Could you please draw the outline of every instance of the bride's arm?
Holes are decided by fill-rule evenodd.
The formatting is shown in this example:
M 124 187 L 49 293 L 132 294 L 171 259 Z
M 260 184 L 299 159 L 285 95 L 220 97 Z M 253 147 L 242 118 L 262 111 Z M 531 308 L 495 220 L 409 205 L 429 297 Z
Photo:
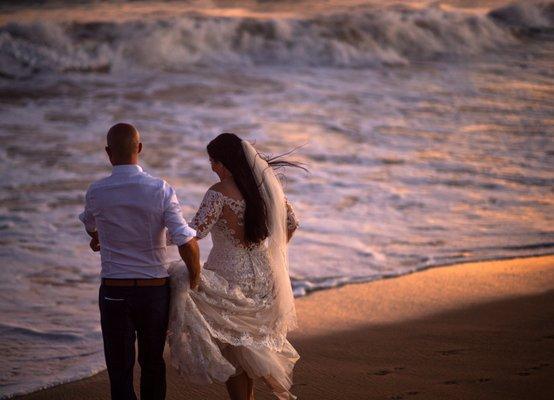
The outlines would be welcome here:
M 219 218 L 223 207 L 223 201 L 221 193 L 210 188 L 205 194 L 197 212 L 190 224 L 196 231 L 196 237 L 199 239 L 205 238 Z
M 287 198 L 285 196 L 285 203 L 287 211 L 287 241 L 288 243 L 291 239 L 294 233 L 299 226 L 299 221 L 297 217 L 291 204 L 289 203 Z

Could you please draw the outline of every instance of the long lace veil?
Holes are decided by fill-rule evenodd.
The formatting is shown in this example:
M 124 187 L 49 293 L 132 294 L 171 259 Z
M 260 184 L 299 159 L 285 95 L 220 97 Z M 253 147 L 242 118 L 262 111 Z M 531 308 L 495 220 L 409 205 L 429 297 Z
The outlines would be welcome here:
M 247 160 L 252 169 L 253 174 L 259 186 L 260 193 L 265 203 L 267 211 L 269 234 L 267 240 L 268 252 L 275 286 L 274 326 L 277 331 L 284 333 L 297 327 L 296 313 L 288 266 L 287 237 L 287 215 L 284 192 L 280 182 L 273 169 L 248 141 L 242 140 L 243 149 Z

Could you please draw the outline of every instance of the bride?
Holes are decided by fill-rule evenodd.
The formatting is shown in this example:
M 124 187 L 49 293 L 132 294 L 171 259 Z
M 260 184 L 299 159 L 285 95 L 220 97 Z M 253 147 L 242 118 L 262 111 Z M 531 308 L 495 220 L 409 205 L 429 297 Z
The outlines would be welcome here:
M 223 133 L 210 142 L 207 147 L 212 169 L 221 179 L 206 192 L 198 211 L 191 223 L 200 240 L 211 232 L 213 247 L 200 274 L 187 270 L 185 263 L 175 263 L 170 268 L 172 290 L 170 311 L 169 338 L 172 364 L 193 383 L 225 382 L 231 400 L 254 400 L 253 380 L 260 377 L 267 384 L 278 399 L 297 399 L 290 392 L 293 368 L 300 356 L 286 338 L 288 331 L 296 327 L 296 314 L 288 269 L 287 244 L 299 223 L 272 167 L 299 165 L 274 158 L 266 161 L 250 143 L 231 133 Z

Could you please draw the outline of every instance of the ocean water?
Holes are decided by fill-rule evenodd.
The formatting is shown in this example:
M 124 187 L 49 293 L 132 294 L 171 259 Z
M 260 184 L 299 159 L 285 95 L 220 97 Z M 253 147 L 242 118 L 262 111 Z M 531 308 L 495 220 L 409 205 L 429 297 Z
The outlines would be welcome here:
M 7 397 L 90 375 L 104 368 L 97 304 L 99 256 L 93 253 L 77 216 L 82 209 L 87 185 L 111 171 L 103 151 L 106 129 L 115 122 L 128 121 L 139 127 L 145 147 L 141 164 L 147 172 L 166 178 L 177 190 L 187 218 L 192 218 L 205 190 L 218 179 L 211 171 L 204 146 L 221 131 L 232 131 L 253 142 L 264 153 L 277 154 L 302 145 L 290 158 L 306 163 L 311 172 L 284 170 L 287 193 L 302 223 L 289 249 L 296 296 L 350 282 L 369 281 L 456 262 L 554 253 L 554 1 L 525 1 L 509 4 L 503 1 L 326 1 L 191 2 L 181 3 L 144 2 L 70 5 L 61 2 L 0 7 L 0 331 L 0 397 Z M 203 259 L 210 248 L 209 239 L 202 242 Z

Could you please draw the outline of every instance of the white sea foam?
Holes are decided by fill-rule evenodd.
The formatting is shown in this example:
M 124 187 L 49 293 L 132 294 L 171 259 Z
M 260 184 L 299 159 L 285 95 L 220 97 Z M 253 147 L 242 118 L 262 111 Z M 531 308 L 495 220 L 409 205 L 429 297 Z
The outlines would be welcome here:
M 10 77 L 20 77 L 42 71 L 88 71 L 93 72 L 140 67 L 158 70 L 182 71 L 193 65 L 217 66 L 226 65 L 281 65 L 351 67 L 391 65 L 407 65 L 414 61 L 433 60 L 439 58 L 464 57 L 499 51 L 518 42 L 513 33 L 515 28 L 519 34 L 532 28 L 553 29 L 552 3 L 516 4 L 493 11 L 486 15 L 454 10 L 444 10 L 439 7 L 420 8 L 400 7 L 377 8 L 369 7 L 303 18 L 284 17 L 274 18 L 230 17 L 211 16 L 194 13 L 172 18 L 117 22 L 78 23 L 62 22 L 9 23 L 0 29 L 0 74 Z

